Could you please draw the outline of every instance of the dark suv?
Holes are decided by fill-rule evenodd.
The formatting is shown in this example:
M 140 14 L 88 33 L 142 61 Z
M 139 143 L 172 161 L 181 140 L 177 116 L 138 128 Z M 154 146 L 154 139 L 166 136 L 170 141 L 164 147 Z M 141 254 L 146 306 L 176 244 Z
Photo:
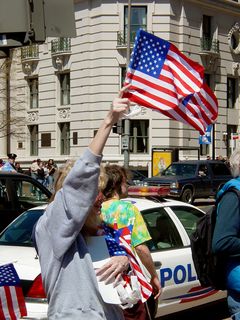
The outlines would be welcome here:
M 207 198 L 211 196 L 215 196 L 217 191 L 232 177 L 230 170 L 226 164 L 221 161 L 207 160 L 195 160 L 193 161 L 184 161 L 174 162 L 162 172 L 161 176 L 155 176 L 151 178 L 148 178 L 143 181 L 144 185 L 155 186 L 170 186 L 170 191 L 169 196 L 177 198 L 185 202 L 192 203 L 197 198 Z
M 52 193 L 47 189 L 40 183 L 38 181 L 27 175 L 17 173 L 0 171 L 0 231 L 2 230 L 21 213 L 32 207 L 47 203 Z

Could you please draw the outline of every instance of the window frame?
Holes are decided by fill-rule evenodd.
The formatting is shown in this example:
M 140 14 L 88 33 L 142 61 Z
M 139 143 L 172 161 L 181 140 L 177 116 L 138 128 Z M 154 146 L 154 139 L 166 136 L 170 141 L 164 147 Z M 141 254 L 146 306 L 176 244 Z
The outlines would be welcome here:
M 130 35 L 130 42 L 133 43 L 136 35 L 136 31 L 140 28 L 146 30 L 147 30 L 147 21 L 148 7 L 145 5 L 131 5 L 131 16 Z M 137 24 L 135 24 L 133 23 L 134 19 L 133 14 L 134 16 L 134 11 L 140 9 L 144 9 L 145 11 L 144 17 L 146 21 L 145 23 Z M 127 41 L 128 27 L 128 7 L 126 4 L 124 7 L 124 17 L 123 26 L 124 30 L 123 30 L 125 42 Z
M 29 91 L 29 108 L 31 109 L 35 109 L 39 107 L 39 80 L 38 76 L 34 76 L 36 77 L 30 77 L 27 79 Z M 35 91 L 34 89 L 35 87 Z
M 62 122 L 57 125 L 59 125 L 60 137 L 60 154 L 63 155 L 69 155 L 70 153 L 70 122 Z
M 38 154 L 38 148 L 39 134 L 39 130 L 38 125 L 31 125 L 27 127 L 29 128 L 28 129 L 30 134 L 30 156 L 37 156 Z
M 236 109 L 238 93 L 238 79 L 237 79 L 233 77 L 227 77 L 227 109 Z M 231 81 L 231 86 L 230 84 Z M 232 95 L 231 93 L 232 90 Z
M 71 91 L 70 82 L 70 72 L 65 72 L 63 73 L 59 73 L 58 77 L 59 79 L 59 84 L 60 96 L 59 103 L 60 101 L 60 106 L 65 106 L 70 104 L 70 95 Z

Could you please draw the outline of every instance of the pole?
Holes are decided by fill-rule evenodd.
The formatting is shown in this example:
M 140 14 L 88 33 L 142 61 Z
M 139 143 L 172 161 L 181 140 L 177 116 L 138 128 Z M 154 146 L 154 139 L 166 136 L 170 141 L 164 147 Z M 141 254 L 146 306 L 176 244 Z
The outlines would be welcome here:
M 124 139 L 124 148 L 123 152 L 124 156 L 124 167 L 127 168 L 129 167 L 129 146 L 130 126 L 130 121 L 129 119 L 125 119 L 124 122 L 124 131 L 122 139 Z M 130 59 L 131 39 L 131 0 L 128 0 L 128 17 L 127 36 L 127 47 L 126 62 L 126 66 L 128 66 Z
M 212 159 L 215 160 L 215 124 L 213 124 L 212 127 Z
M 6 152 L 7 154 L 11 152 L 11 145 L 10 126 L 10 117 L 11 119 L 10 110 L 10 74 L 11 64 L 11 60 L 10 53 L 6 59 L 7 66 L 6 64 L 6 123 L 6 141 L 7 145 L 6 148 Z

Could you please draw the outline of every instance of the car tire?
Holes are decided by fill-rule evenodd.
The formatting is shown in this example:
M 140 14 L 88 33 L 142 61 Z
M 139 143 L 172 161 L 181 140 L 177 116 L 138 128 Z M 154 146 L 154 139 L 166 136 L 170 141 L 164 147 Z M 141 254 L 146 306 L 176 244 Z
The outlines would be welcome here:
M 191 204 L 192 204 L 194 199 L 193 198 L 193 192 L 190 188 L 186 188 L 186 190 L 185 188 L 181 196 L 181 201 Z

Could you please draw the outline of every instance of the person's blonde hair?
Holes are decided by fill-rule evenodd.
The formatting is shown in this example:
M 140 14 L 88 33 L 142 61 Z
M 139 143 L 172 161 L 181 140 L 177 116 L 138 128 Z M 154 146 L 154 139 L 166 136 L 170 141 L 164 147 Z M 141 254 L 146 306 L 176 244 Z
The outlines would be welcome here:
M 71 170 L 75 163 L 75 161 L 73 160 L 66 160 L 68 161 L 64 165 L 59 168 L 58 173 L 57 179 L 56 179 L 54 191 L 50 199 L 50 203 L 54 200 L 56 193 L 62 188 L 64 181 L 68 174 Z M 92 214 L 90 212 L 87 218 L 81 231 L 84 236 L 96 235 L 100 221 L 99 217 L 95 214 Z M 106 172 L 105 174 L 105 169 L 102 164 L 100 167 L 100 173 L 98 183 L 98 189 L 99 191 L 103 190 L 106 185 L 107 181 Z

